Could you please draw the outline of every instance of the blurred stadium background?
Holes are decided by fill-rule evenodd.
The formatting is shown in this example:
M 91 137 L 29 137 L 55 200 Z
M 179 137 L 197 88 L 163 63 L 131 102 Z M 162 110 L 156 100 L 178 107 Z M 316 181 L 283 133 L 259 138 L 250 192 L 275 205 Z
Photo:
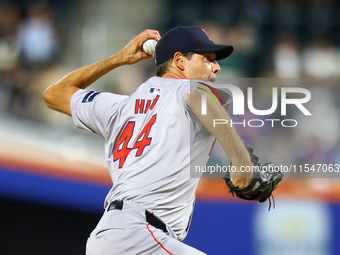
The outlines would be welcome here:
M 339 123 L 340 105 L 339 101 L 340 91 L 338 79 L 340 75 L 340 0 L 242 0 L 238 1 L 172 0 L 96 0 L 50 0 L 40 1 L 18 0 L 0 0 L 0 244 L 1 254 L 84 254 L 87 237 L 101 216 L 104 198 L 111 184 L 103 156 L 102 140 L 93 135 L 75 128 L 71 119 L 47 109 L 42 101 L 42 93 L 45 88 L 74 69 L 117 53 L 134 36 L 147 28 L 158 29 L 162 34 L 170 28 L 179 25 L 198 25 L 204 28 L 216 43 L 234 44 L 235 53 L 229 58 L 220 62 L 223 71 L 219 77 L 228 78 L 248 77 L 255 78 L 297 78 L 332 79 L 324 86 L 311 86 L 312 96 L 318 99 L 311 105 L 313 120 L 304 120 L 296 129 L 239 129 L 240 136 L 256 148 L 259 155 L 277 162 L 282 160 L 296 164 L 303 163 L 340 163 Z M 323 255 L 340 254 L 340 216 L 340 183 L 336 174 L 325 178 L 289 178 L 284 180 L 275 192 L 276 210 L 267 211 L 269 205 L 240 201 L 230 196 L 223 181 L 214 179 L 203 179 L 199 186 L 197 203 L 190 232 L 185 242 L 209 254 L 232 254 L 263 255 L 270 254 Z M 148 60 L 135 65 L 117 69 L 101 79 L 94 85 L 94 89 L 129 95 L 142 82 L 155 72 L 153 60 Z M 262 86 L 258 101 L 269 102 L 267 86 Z

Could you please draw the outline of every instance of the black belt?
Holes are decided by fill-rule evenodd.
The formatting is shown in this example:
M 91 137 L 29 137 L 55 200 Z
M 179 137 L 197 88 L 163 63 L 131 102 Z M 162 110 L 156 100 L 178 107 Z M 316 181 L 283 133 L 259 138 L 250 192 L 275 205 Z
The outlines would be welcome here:
M 145 210 L 146 223 L 147 221 L 148 223 L 156 228 L 160 229 L 166 233 L 168 232 L 166 228 L 166 224 L 160 219 L 152 213 L 147 210 Z M 122 210 L 123 206 L 123 201 L 121 200 L 116 200 L 112 202 L 111 202 L 108 208 L 108 211 L 113 210 Z

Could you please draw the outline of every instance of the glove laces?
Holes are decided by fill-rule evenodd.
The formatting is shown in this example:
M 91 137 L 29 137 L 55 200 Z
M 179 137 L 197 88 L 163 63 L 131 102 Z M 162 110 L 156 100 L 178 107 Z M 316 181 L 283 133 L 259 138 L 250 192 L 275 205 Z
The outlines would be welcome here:
M 268 198 L 269 202 L 269 206 L 268 211 L 270 211 L 272 202 L 273 201 L 273 209 L 275 209 L 275 200 L 273 195 L 271 194 Z M 272 201 L 271 200 L 272 197 Z

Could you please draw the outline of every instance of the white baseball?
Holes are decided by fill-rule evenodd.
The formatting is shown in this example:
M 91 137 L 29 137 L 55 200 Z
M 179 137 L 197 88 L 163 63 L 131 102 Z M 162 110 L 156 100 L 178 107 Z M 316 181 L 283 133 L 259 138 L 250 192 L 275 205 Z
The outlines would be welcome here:
M 153 39 L 149 39 L 143 43 L 142 48 L 145 53 L 150 54 L 155 54 L 155 49 L 157 42 L 157 41 Z

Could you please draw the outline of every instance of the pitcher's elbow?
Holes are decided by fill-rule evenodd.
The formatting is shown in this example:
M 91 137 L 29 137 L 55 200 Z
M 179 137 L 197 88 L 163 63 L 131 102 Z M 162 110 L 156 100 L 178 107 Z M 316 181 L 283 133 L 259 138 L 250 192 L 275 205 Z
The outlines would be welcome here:
M 52 108 L 52 100 L 53 96 L 51 95 L 53 95 L 52 91 L 52 87 L 53 85 L 49 87 L 43 92 L 43 99 L 47 107 Z

